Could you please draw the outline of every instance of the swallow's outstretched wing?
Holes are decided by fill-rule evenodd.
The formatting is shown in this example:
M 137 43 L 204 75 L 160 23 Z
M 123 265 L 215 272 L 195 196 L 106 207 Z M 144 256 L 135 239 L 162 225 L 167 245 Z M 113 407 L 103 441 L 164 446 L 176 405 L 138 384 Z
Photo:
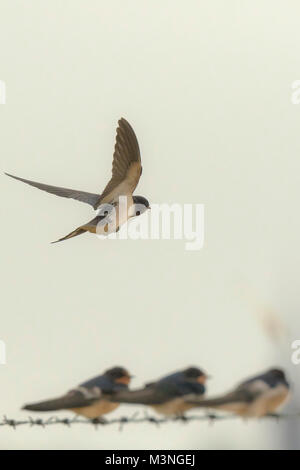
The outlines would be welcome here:
M 79 408 L 88 406 L 99 400 L 102 394 L 100 389 L 96 387 L 90 390 L 82 387 L 79 387 L 58 398 L 53 399 L 36 403 L 26 405 L 21 409 L 32 411 L 39 411 L 43 412 L 67 409 Z
M 99 194 L 95 194 L 77 190 L 61 187 L 53 186 L 33 181 L 22 178 L 12 175 L 8 173 L 4 173 L 8 176 L 25 183 L 52 194 L 62 197 L 74 199 L 85 203 L 89 204 L 94 207 L 99 199 Z
M 96 207 L 104 203 L 111 203 L 117 200 L 121 196 L 132 195 L 139 181 L 142 171 L 140 152 L 138 142 L 135 134 L 129 123 L 123 118 L 121 118 L 118 123 L 117 134 L 113 158 L 112 173 L 111 179 L 98 199 Z
M 53 186 L 25 179 L 6 173 L 6 175 L 42 190 L 61 197 L 70 198 L 89 204 L 95 209 L 104 203 L 111 203 L 115 201 L 121 196 L 132 195 L 132 194 L 138 183 L 142 172 L 140 152 L 138 142 L 135 134 L 129 123 L 122 117 L 118 123 L 117 133 L 114 153 L 113 157 L 112 176 L 110 180 L 101 195 L 62 187 Z

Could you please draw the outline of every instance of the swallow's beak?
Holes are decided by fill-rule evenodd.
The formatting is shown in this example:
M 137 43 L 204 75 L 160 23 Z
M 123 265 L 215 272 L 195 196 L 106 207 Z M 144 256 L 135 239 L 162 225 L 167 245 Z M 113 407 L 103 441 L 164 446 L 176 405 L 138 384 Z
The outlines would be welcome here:
M 130 383 L 131 379 L 134 376 L 129 375 L 125 375 L 115 380 L 116 383 L 119 383 L 127 385 Z
M 201 384 L 205 384 L 206 380 L 211 378 L 211 376 L 206 374 L 204 374 L 202 375 L 197 378 L 197 382 L 199 382 Z
M 148 210 L 151 210 L 151 206 L 148 206 Z

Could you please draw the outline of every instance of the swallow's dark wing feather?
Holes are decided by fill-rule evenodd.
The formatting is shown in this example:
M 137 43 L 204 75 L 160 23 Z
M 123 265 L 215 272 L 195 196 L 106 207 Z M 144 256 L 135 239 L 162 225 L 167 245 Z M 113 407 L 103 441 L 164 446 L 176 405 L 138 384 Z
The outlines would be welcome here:
M 35 187 L 39 189 L 58 196 L 73 199 L 89 204 L 94 207 L 96 203 L 99 199 L 99 194 L 95 194 L 77 190 L 49 185 L 29 180 L 12 175 L 8 173 L 4 173 L 8 176 L 25 183 Z
M 76 389 L 72 390 L 65 395 L 58 398 L 41 402 L 26 405 L 22 408 L 25 410 L 34 411 L 52 411 L 66 409 L 78 408 L 88 406 L 100 398 L 101 392 L 99 389 L 94 389 L 90 390 L 84 389 Z
M 200 407 L 216 407 L 224 405 L 232 404 L 237 403 L 250 403 L 256 399 L 261 392 L 261 390 L 255 390 L 248 387 L 242 384 L 233 391 L 226 394 L 222 396 L 210 399 L 202 399 L 192 398 L 186 397 L 185 401 L 190 404 L 197 405 Z
M 176 397 L 180 395 L 178 388 L 175 384 L 169 383 L 156 382 L 147 384 L 145 388 L 137 390 L 120 392 L 115 393 L 111 396 L 110 400 L 115 402 L 124 403 L 132 403 L 148 405 L 156 405 L 161 404 Z
M 139 181 L 142 172 L 140 152 L 138 142 L 135 134 L 129 123 L 123 118 L 121 118 L 118 123 L 117 134 L 113 158 L 112 173 L 112 177 L 97 202 L 96 207 L 104 203 L 111 203 L 117 200 L 121 195 L 131 195 L 135 189 Z
M 137 404 L 150 405 L 154 405 L 161 404 L 165 402 L 167 398 L 165 392 L 155 387 L 150 386 L 145 388 L 137 390 L 129 391 L 122 391 L 114 393 L 110 397 L 110 401 L 120 403 Z

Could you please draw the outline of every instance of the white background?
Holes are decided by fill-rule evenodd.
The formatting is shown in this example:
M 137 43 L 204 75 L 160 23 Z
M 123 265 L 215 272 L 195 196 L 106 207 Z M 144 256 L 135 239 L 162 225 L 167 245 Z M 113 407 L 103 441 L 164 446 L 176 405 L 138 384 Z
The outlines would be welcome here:
M 94 216 L 89 206 L 58 198 L 2 176 L 1 221 L 2 280 L 0 337 L 7 345 L 7 366 L 0 366 L 1 399 L 0 413 L 15 419 L 28 416 L 19 409 L 25 403 L 58 395 L 112 365 L 125 365 L 135 375 L 134 388 L 176 369 L 197 364 L 213 376 L 207 391 L 211 394 L 222 392 L 244 378 L 275 365 L 285 367 L 294 386 L 295 398 L 300 368 L 292 365 L 290 343 L 300 337 L 299 318 L 299 195 L 300 153 L 299 134 L 300 106 L 291 104 L 292 81 L 299 79 L 300 9 L 299 1 L 253 1 L 111 0 L 1 0 L 0 31 L 0 79 L 6 81 L 6 104 L 0 106 L 1 169 L 40 182 L 101 193 L 109 177 L 117 120 L 122 116 L 128 119 L 139 137 L 144 171 L 137 191 L 154 203 L 204 203 L 206 212 L 205 248 L 199 252 L 185 252 L 183 241 L 103 241 L 89 234 L 55 245 L 49 244 Z M 128 426 L 121 434 L 116 427 L 94 430 L 92 426 L 37 428 L 0 428 L 0 445 L 2 449 L 40 448 L 44 449 L 209 448 L 299 448 L 297 420 L 285 422 L 218 422 L 213 426 L 203 423 L 165 425 L 158 429 L 150 425 Z M 110 417 L 132 414 L 137 408 L 121 407 Z M 285 411 L 299 411 L 299 401 L 294 400 Z

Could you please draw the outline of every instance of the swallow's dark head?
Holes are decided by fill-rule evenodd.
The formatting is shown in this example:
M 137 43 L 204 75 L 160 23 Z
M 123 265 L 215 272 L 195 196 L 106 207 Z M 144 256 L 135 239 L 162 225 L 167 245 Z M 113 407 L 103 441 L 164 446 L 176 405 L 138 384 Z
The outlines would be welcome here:
M 206 382 L 207 378 L 209 378 L 209 376 L 204 372 L 200 369 L 196 367 L 190 367 L 184 370 L 183 369 L 183 374 L 186 380 L 200 383 L 204 385 Z
M 110 379 L 112 382 L 127 385 L 129 384 L 132 377 L 126 369 L 122 367 L 118 366 L 107 370 L 105 373 Z
M 150 209 L 150 205 L 148 200 L 142 196 L 133 196 L 133 201 L 135 205 L 135 216 L 138 216 L 145 212 L 146 210 Z
M 287 383 L 286 375 L 285 374 L 283 370 L 278 368 L 273 368 L 275 369 L 270 369 L 268 372 L 269 377 L 273 379 L 275 383 L 275 381 L 279 383 Z

